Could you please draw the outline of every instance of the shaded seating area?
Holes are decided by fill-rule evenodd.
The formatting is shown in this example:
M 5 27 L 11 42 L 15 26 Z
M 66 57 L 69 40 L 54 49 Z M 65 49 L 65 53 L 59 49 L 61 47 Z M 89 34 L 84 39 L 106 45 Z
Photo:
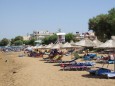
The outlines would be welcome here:
M 85 53 L 77 54 L 80 52 L 76 50 L 78 49 L 76 48 L 71 47 L 73 46 L 66 47 L 68 46 L 64 46 L 62 49 L 62 45 L 64 44 L 56 44 L 56 46 L 52 46 L 54 47 L 50 48 L 50 50 L 48 53 L 45 49 L 45 52 L 41 54 L 45 55 L 44 54 L 48 56 L 49 57 L 43 57 L 43 61 L 44 59 L 45 63 L 58 63 L 59 65 L 56 65 L 54 64 L 54 66 L 59 66 L 60 64 L 61 71 L 62 70 L 84 70 L 89 72 L 89 74 L 98 76 L 104 75 L 108 77 L 110 77 L 114 76 L 114 71 L 113 73 L 110 69 L 104 68 L 99 68 L 94 70 L 90 70 L 91 68 L 95 68 L 94 67 L 96 60 L 98 54 L 97 53 L 95 54 L 94 52 L 90 52 L 93 51 L 89 49 L 89 50 L 87 49 Z M 98 58 L 98 60 L 103 62 L 104 64 L 107 63 L 112 64 L 114 63 L 114 59 L 111 59 L 109 55 L 108 56 L 104 56 L 100 55 L 102 57 Z M 33 57 L 39 56 L 40 52 L 39 54 L 36 54 L 36 52 L 32 52 L 31 54 L 30 52 L 30 56 L 35 56 Z M 84 45 L 83 48 L 85 49 L 86 46 L 87 48 L 90 47 L 92 48 L 94 46 L 92 42 L 92 45 L 90 46 L 89 44 L 88 46 Z M 78 62 L 75 60 L 80 59 Z M 61 58 L 64 57 L 64 59 Z M 85 54 L 84 56 L 82 55 Z M 80 44 L 79 42 L 78 44 Z M 63 49 L 65 50 L 62 50 Z M 72 56 L 69 56 L 70 55 Z M 82 57 L 84 58 L 81 58 Z M 92 62 L 93 61 L 95 62 Z M 99 63 L 98 64 L 99 66 Z

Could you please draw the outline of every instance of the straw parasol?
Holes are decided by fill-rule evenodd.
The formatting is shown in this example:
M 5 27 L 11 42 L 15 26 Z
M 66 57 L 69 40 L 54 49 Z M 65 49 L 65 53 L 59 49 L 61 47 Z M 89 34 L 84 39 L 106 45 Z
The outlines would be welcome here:
M 35 48 L 32 46 L 30 46 L 26 48 L 27 50 L 31 51 Z
M 64 44 L 63 43 L 62 48 L 72 48 L 73 46 L 69 43 L 68 42 Z
M 74 41 L 71 41 L 70 43 L 71 45 L 75 45 Z
M 96 46 L 94 42 L 93 44 L 93 41 L 92 41 L 87 38 L 84 39 L 74 44 L 78 46 L 88 47 L 92 47 Z
M 51 49 L 52 48 L 54 44 L 52 43 L 48 45 L 44 48 L 48 49 Z
M 108 40 L 104 43 L 97 47 L 100 48 L 115 48 L 115 40 L 111 40 L 113 39 L 109 40 Z
M 93 44 L 94 42 L 96 46 L 94 47 L 96 47 L 100 45 L 104 43 L 100 41 L 96 38 L 93 42 Z
M 44 49 L 46 47 L 42 45 L 41 45 L 36 48 L 40 49 Z
M 51 49 L 60 49 L 62 47 L 62 43 L 58 43 L 54 45 Z

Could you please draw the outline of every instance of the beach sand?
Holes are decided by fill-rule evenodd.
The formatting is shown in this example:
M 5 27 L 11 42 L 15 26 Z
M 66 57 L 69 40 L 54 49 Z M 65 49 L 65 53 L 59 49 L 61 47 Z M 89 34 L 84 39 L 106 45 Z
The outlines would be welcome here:
M 62 69 L 58 66 L 54 66 L 57 64 L 55 63 L 44 63 L 46 62 L 42 61 L 41 62 L 42 58 L 38 58 L 24 57 L 18 57 L 18 55 L 23 53 L 24 52 L 20 52 L 4 53 L 0 52 L 0 86 L 115 86 L 115 79 L 109 79 L 101 77 L 92 76 L 86 71 L 63 71 L 59 69 Z M 66 60 L 70 60 L 70 57 L 65 57 L 62 59 Z M 111 64 L 110 66 L 109 64 L 109 69 L 113 69 L 113 64 Z M 97 67 L 101 67 L 103 65 L 101 64 L 96 64 Z M 106 65 L 105 66 L 106 68 Z

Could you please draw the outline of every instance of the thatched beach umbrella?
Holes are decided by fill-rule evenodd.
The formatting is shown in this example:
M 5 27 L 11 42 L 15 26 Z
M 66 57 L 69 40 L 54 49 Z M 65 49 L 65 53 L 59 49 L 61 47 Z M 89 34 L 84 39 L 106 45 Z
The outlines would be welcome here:
M 48 49 L 51 49 L 52 48 L 54 44 L 52 43 L 48 45 L 44 48 Z
M 87 38 L 84 39 L 74 44 L 78 46 L 88 47 L 92 47 L 96 46 L 95 43 L 92 43 L 94 42 Z
M 58 43 L 54 45 L 51 49 L 60 49 L 62 47 L 62 43 Z
M 40 49 L 43 49 L 44 47 L 45 46 L 41 45 L 36 48 Z
M 97 47 L 100 48 L 115 48 L 115 40 L 111 40 L 113 39 L 109 40 Z
M 68 42 L 64 44 L 63 43 L 62 48 L 72 48 L 73 46 L 69 43 Z
M 33 51 L 34 47 L 32 46 L 30 46 L 26 48 L 27 50 L 32 51 Z
M 93 44 L 94 42 L 96 46 L 94 47 L 97 47 L 102 44 L 104 43 L 100 41 L 96 38 L 93 42 Z
M 71 45 L 75 45 L 74 41 L 71 41 L 70 43 Z

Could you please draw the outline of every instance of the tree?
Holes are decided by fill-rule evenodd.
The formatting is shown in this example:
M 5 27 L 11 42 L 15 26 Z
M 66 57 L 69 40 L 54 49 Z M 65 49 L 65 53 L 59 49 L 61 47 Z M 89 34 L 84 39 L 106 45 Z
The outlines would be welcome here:
M 57 35 L 55 34 L 44 38 L 42 44 L 46 44 L 55 43 L 57 40 Z
M 16 37 L 11 39 L 11 45 L 20 45 L 24 43 L 22 43 L 23 41 L 23 37 L 21 36 L 16 36 Z
M 24 39 L 23 44 L 28 45 L 29 45 L 30 40 L 25 40 Z
M 74 34 L 70 33 L 69 33 L 65 35 L 65 40 L 66 42 L 70 42 L 71 40 L 75 41 L 75 37 Z
M 23 37 L 21 36 L 16 36 L 14 40 L 16 41 L 19 40 L 23 41 Z
M 30 45 L 34 46 L 35 44 L 35 39 L 31 39 L 30 41 L 29 39 L 29 45 Z
M 14 44 L 15 40 L 12 38 L 10 42 L 12 46 Z
M 23 41 L 22 40 L 18 40 L 14 42 L 14 45 L 19 46 L 19 45 L 23 45 Z
M 57 35 L 55 34 L 51 36 L 49 36 L 49 43 L 55 43 L 57 40 Z
M 109 12 L 108 10 L 109 16 L 108 14 L 109 18 L 109 21 L 108 21 L 111 27 L 112 31 L 111 30 L 112 35 L 115 35 L 115 8 L 112 8 Z
M 3 38 L 0 42 L 0 46 L 5 46 L 9 44 L 9 40 L 7 38 Z
M 89 20 L 89 30 L 93 30 L 95 33 L 95 34 L 99 40 L 103 41 L 104 42 L 109 39 L 110 39 L 112 35 L 115 35 L 115 8 L 111 9 L 109 12 L 108 10 L 108 14 L 101 14 L 97 16 L 90 19 Z

